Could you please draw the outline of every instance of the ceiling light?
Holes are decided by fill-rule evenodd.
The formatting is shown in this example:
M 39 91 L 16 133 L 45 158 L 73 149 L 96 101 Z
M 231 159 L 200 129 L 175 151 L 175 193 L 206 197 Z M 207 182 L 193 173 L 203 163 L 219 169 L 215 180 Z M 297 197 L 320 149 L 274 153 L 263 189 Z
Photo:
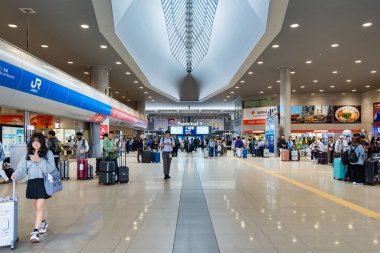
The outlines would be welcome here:
M 347 82 L 348 83 L 352 82 L 353 81 L 349 79 L 345 81 Z
M 299 24 L 295 23 L 296 24 L 291 24 L 290 27 L 293 28 L 298 28 L 299 26 Z
M 144 94 L 148 94 L 147 90 L 146 92 L 145 90 Z
M 280 83 L 280 80 L 275 81 L 278 83 Z
M 372 26 L 372 23 L 368 22 L 369 23 L 365 23 L 361 26 L 365 27 L 369 27 Z
M 127 98 L 124 96 L 122 96 L 122 98 Z
M 364 86 L 367 88 L 368 88 L 372 87 L 369 85 Z
M 293 93 L 297 92 L 295 91 L 297 90 L 292 90 Z
M 84 72 L 85 75 L 89 75 L 89 72 L 85 71 L 87 72 Z
M 239 86 L 234 87 L 237 89 L 239 89 Z
M 229 92 L 232 94 L 234 94 L 234 91 Z
M 245 81 L 243 80 L 241 80 L 240 83 L 245 83 Z
M 343 92 L 344 93 L 340 93 L 343 95 L 347 94 Z
M 7 25 L 11 28 L 17 28 L 18 26 L 14 24 L 9 24 Z
M 264 62 L 263 61 L 259 61 L 259 62 L 256 63 L 258 64 L 263 64 Z
M 325 91 L 322 89 L 318 91 L 323 92 Z
M 70 64 L 74 64 L 74 62 L 73 61 L 69 61 L 66 63 Z
M 129 72 L 124 73 L 127 75 L 128 75 L 132 74 Z
M 110 85 L 109 87 L 106 88 L 111 89 Z
M 291 71 L 290 74 L 295 74 L 296 72 L 295 71 Z
M 152 96 L 147 97 L 150 99 L 152 99 Z
M 272 44 L 272 48 L 278 48 L 280 46 L 278 44 L 274 44 L 273 46 Z
M 130 102 L 132 100 L 129 99 L 126 101 Z
M 119 61 L 116 62 L 117 65 L 121 65 L 122 63 Z
M 314 93 L 310 94 L 314 96 L 316 94 Z
M 228 99 L 224 99 L 224 102 L 228 101 L 226 100 Z
M 252 72 L 248 72 L 249 75 L 252 75 L 254 73 Z
M 300 86 L 301 89 L 305 88 L 305 86 Z
M 374 74 L 378 72 L 375 70 L 373 70 L 369 73 Z
M 145 87 L 141 86 L 138 88 L 142 89 Z
M 48 45 L 43 45 L 45 44 L 41 45 L 42 48 L 48 48 Z
M 356 92 L 356 90 L 353 90 L 351 91 Z
M 260 90 L 260 94 L 263 94 L 265 92 L 261 91 Z
M 100 48 L 105 49 L 108 47 L 105 45 L 100 45 Z
M 335 88 L 335 86 L 333 85 L 331 86 L 329 87 L 331 88 Z
M 330 46 L 334 48 L 339 47 L 339 44 L 333 44 Z
M 305 64 L 311 64 L 313 62 L 310 60 L 305 62 L 307 63 Z
M 120 92 L 116 91 L 115 90 L 115 94 L 118 94 Z
M 313 80 L 314 83 L 318 83 L 318 80 Z
M 361 63 L 362 63 L 362 60 L 356 60 L 355 63 L 358 63 L 356 64 Z
M 268 86 L 268 89 L 271 89 L 272 87 L 273 86 Z
M 338 74 L 338 71 L 332 71 L 333 74 Z
M 89 25 L 84 24 L 83 23 L 80 27 L 84 29 L 88 29 L 89 27 Z
M 230 98 L 230 96 L 228 95 L 225 97 Z
M 139 82 L 136 80 L 133 82 L 136 84 Z
M 155 102 L 155 100 L 152 100 L 150 101 Z

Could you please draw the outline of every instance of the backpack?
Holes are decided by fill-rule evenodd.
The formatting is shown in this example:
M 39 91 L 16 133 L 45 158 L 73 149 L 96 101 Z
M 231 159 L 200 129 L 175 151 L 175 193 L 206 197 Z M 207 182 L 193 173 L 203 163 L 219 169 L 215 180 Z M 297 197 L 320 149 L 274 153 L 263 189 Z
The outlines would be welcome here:
M 343 165 L 348 165 L 350 164 L 349 157 L 349 150 L 346 150 L 346 152 L 345 150 L 341 156 L 341 160 Z
M 353 150 L 351 146 L 348 157 L 348 159 L 350 163 L 354 163 L 358 162 L 359 159 L 355 151 L 358 146 L 356 146 Z
M 57 139 L 55 138 L 54 140 L 53 138 L 53 142 L 52 140 L 53 144 L 51 150 L 52 151 L 54 155 L 59 155 L 61 153 L 62 149 L 61 142 Z

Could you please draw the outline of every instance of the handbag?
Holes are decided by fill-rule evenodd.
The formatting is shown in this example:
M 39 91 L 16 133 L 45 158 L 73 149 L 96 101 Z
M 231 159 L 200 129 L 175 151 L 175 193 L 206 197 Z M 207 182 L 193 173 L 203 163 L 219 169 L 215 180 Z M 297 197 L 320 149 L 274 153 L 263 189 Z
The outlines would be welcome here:
M 44 182 L 45 190 L 47 195 L 51 196 L 56 193 L 63 190 L 63 185 L 62 183 L 60 174 L 57 168 L 56 168 L 50 173 L 43 173 L 44 177 Z

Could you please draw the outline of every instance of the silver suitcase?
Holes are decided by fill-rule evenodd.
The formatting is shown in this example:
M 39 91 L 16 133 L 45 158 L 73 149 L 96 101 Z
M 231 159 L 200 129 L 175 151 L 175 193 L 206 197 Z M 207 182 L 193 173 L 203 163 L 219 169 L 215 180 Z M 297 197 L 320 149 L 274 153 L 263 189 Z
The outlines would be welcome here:
M 16 243 L 18 240 L 18 200 L 16 196 L 15 189 L 15 183 L 13 180 L 13 197 L 0 198 L 0 247 L 10 246 L 13 250 L 15 247 Z

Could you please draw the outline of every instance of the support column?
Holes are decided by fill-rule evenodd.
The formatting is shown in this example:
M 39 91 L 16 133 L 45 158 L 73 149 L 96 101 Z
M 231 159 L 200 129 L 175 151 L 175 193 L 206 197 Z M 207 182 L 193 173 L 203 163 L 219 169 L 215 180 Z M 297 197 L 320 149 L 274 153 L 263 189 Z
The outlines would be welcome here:
M 25 143 L 28 143 L 30 139 L 31 133 L 32 132 L 28 129 L 28 125 L 30 124 L 30 115 L 29 111 L 24 111 L 24 139 Z
M 291 114 L 290 110 L 291 106 L 291 78 L 290 71 L 293 67 L 279 67 L 280 73 L 280 124 L 282 132 L 286 139 L 291 135 Z
M 137 111 L 142 114 L 145 114 L 145 101 L 141 101 L 137 103 Z
M 111 69 L 112 68 L 105 66 L 91 66 L 90 69 L 90 80 L 91 86 L 103 93 L 109 96 L 109 73 Z

